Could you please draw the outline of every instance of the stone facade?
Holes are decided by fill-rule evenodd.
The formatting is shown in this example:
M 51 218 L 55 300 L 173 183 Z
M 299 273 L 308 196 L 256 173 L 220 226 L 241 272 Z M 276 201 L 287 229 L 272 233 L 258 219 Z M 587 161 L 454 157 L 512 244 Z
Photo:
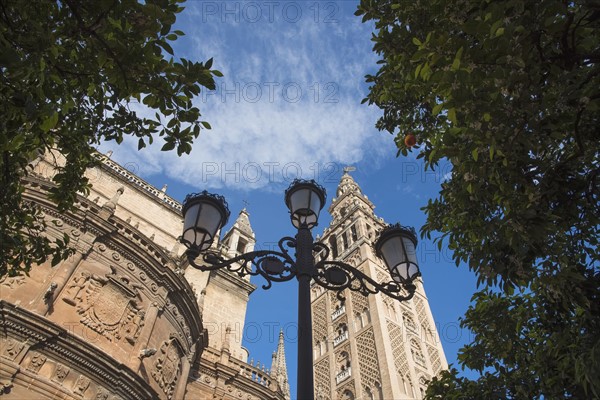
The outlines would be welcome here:
M 366 297 L 356 292 L 344 292 L 345 301 L 341 302 L 333 293 L 325 291 L 319 286 L 313 284 L 311 295 L 313 319 L 314 365 L 316 398 L 321 400 L 382 399 L 422 399 L 426 381 L 448 367 L 424 290 L 422 279 L 417 279 L 417 292 L 412 300 L 404 302 L 395 301 L 381 294 Z M 379 232 L 386 224 L 373 213 L 374 207 L 350 175 L 345 171 L 329 210 L 333 220 L 320 239 L 330 247 L 333 259 L 347 262 L 379 282 L 386 282 L 390 280 L 383 261 L 375 255 L 373 244 Z
M 248 280 L 223 271 L 207 273 L 189 268 L 183 256 L 184 249 L 177 240 L 182 228 L 181 204 L 166 194 L 166 186 L 160 191 L 105 156 L 99 154 L 100 165 L 85 172 L 93 186 L 87 196 L 79 196 L 74 210 L 60 213 L 46 195 L 53 185 L 49 179 L 64 160 L 59 154 L 50 154 L 33 162 L 34 170 L 25 180 L 25 200 L 36 204 L 43 212 L 49 228 L 43 234 L 53 237 L 69 236 L 75 249 L 73 256 L 53 268 L 48 263 L 33 267 L 29 276 L 0 278 L 0 396 L 17 399 L 202 399 L 206 398 L 255 400 L 262 399 L 289 400 L 289 389 L 280 383 L 288 380 L 281 370 L 269 371 L 247 363 L 248 352 L 240 345 L 248 298 L 254 287 Z M 213 248 L 226 256 L 251 249 L 255 242 L 247 213 L 242 211 L 233 227 Z

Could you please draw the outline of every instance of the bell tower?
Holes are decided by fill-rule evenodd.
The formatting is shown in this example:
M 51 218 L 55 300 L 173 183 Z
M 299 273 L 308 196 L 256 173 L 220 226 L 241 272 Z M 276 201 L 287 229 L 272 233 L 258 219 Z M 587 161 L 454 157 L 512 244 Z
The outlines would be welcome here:
M 317 285 L 312 285 L 311 300 L 313 319 L 313 346 L 315 385 L 315 398 L 322 400 L 351 399 L 422 399 L 425 389 L 425 382 L 443 369 L 447 368 L 447 364 L 425 293 L 422 278 L 415 280 L 417 289 L 413 299 L 401 303 L 382 294 L 364 296 L 356 292 L 344 291 L 345 301 L 340 301 L 334 292 L 326 291 Z M 348 263 L 379 282 L 390 281 L 389 275 L 382 260 L 376 256 L 373 244 L 386 223 L 374 213 L 375 206 L 362 191 L 349 173 L 355 168 L 346 167 L 329 210 L 332 220 L 319 240 L 331 248 L 330 258 Z
M 225 270 L 220 270 L 204 272 L 191 268 L 186 268 L 185 275 L 196 291 L 200 308 L 209 338 L 209 346 L 219 350 L 226 342 L 232 355 L 243 361 L 247 361 L 248 352 L 242 345 L 243 332 L 249 295 L 254 291 L 255 287 L 250 281 L 250 276 L 239 277 L 238 275 Z M 246 252 L 253 251 L 255 243 L 255 236 L 250 224 L 248 211 L 242 209 L 230 230 L 214 245 L 224 258 L 232 258 Z M 224 339 L 227 334 L 227 341 Z

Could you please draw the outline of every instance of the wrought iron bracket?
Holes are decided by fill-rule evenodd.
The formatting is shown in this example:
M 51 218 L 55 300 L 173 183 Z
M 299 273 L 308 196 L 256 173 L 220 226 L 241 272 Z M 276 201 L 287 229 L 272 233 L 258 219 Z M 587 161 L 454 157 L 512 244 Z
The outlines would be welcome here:
M 291 280 L 299 275 L 299 269 L 296 262 L 289 253 L 289 249 L 298 247 L 296 239 L 291 237 L 284 237 L 278 241 L 278 250 L 258 250 L 238 255 L 227 259 L 218 251 L 207 251 L 202 254 L 202 263 L 196 263 L 198 254 L 192 251 L 188 251 L 188 261 L 191 266 L 202 271 L 210 271 L 226 269 L 242 277 L 247 275 L 254 276 L 260 276 L 267 282 L 261 287 L 266 290 L 272 286 L 272 282 L 283 282 Z M 405 301 L 411 299 L 414 295 L 417 286 L 411 283 L 402 284 L 394 281 L 379 283 L 353 266 L 340 261 L 328 260 L 330 252 L 328 246 L 321 242 L 313 242 L 312 247 L 313 254 L 323 252 L 323 259 L 315 264 L 311 278 L 318 285 L 326 289 L 336 291 L 338 299 L 345 300 L 343 293 L 345 289 L 358 292 L 366 296 L 370 294 L 382 293 L 399 301 Z

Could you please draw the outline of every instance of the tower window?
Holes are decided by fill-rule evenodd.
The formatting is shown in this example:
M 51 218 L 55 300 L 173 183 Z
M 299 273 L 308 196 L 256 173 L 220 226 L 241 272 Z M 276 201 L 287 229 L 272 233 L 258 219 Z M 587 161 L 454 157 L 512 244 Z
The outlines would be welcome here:
M 243 253 L 245 252 L 248 241 L 241 238 L 239 238 L 237 245 L 236 251 L 239 253 Z
M 357 226 L 353 225 L 351 227 L 351 233 L 352 241 L 354 242 L 358 240 L 358 237 L 356 227 Z
M 339 256 L 338 255 L 337 243 L 335 235 L 332 235 L 329 239 L 329 243 L 332 257 L 335 259 Z
M 348 247 L 348 241 L 347 234 L 345 231 L 342 235 L 344 249 L 347 249 Z

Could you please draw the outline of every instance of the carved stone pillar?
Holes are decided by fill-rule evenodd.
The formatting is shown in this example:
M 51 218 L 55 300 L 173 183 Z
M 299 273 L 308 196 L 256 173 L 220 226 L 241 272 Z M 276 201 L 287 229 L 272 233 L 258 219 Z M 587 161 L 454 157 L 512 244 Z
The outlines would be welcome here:
M 163 309 L 155 302 L 150 305 L 150 306 L 146 312 L 144 320 L 144 324 L 138 337 L 130 358 L 127 365 L 137 373 L 141 365 L 142 359 L 140 356 L 140 352 L 147 347 L 152 332 L 159 312 Z
M 50 312 L 54 303 L 59 297 L 65 285 L 69 280 L 83 259 L 87 257 L 93 248 L 93 238 L 89 238 L 85 236 L 79 240 L 85 245 L 79 245 L 76 253 L 56 267 L 57 269 L 55 273 L 48 284 L 48 289 L 37 299 L 34 311 L 44 316 Z M 51 286 L 55 286 L 52 290 Z
M 190 363 L 187 357 L 183 356 L 181 359 L 182 368 L 180 377 L 176 387 L 173 395 L 173 399 L 182 399 L 185 397 L 185 393 L 190 369 Z

